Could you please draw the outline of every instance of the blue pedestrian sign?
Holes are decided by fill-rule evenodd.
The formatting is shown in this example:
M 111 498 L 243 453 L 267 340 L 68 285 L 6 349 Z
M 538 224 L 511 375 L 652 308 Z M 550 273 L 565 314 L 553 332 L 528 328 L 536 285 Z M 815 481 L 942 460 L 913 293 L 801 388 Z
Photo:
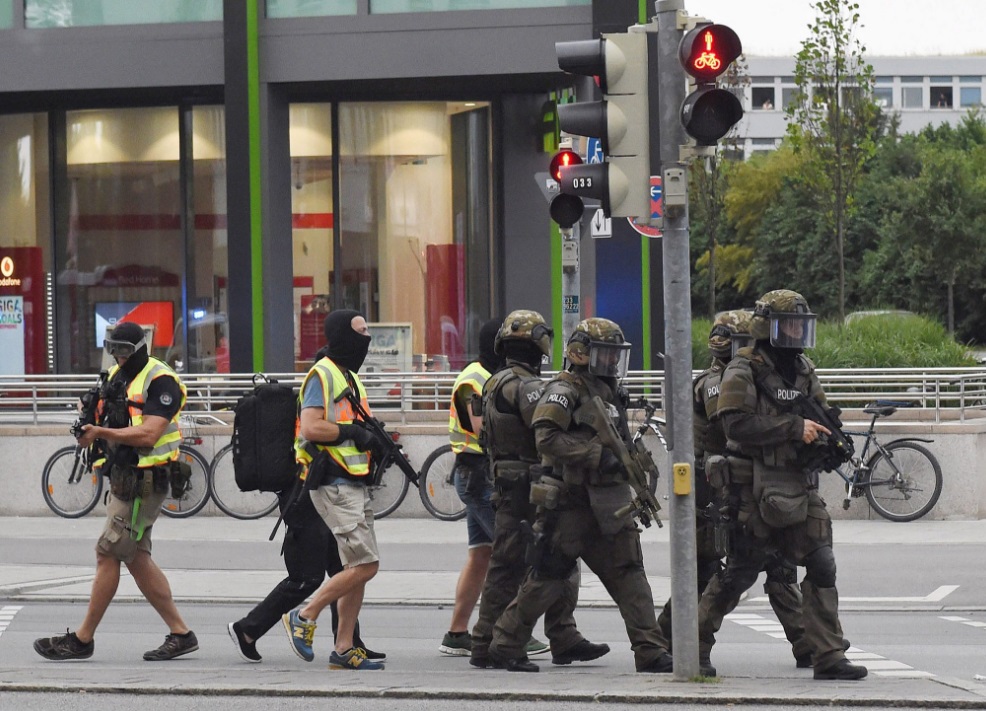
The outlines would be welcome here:
M 604 162 L 604 153 L 603 153 L 600 139 L 591 137 L 587 139 L 586 157 L 585 162 L 588 164 L 598 164 Z

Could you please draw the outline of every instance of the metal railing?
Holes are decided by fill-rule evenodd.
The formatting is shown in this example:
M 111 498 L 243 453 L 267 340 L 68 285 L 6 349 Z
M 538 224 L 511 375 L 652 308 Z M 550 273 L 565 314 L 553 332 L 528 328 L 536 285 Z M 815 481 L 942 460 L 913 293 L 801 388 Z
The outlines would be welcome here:
M 925 369 L 824 369 L 817 372 L 830 401 L 844 408 L 860 408 L 877 399 L 913 402 L 916 406 L 933 410 L 935 422 L 940 422 L 945 411 L 957 412 L 958 420 L 964 421 L 967 415 L 986 410 L 986 368 L 929 368 Z M 32 424 L 72 422 L 79 397 L 96 383 L 94 375 L 0 375 L 0 422 Z M 416 411 L 446 412 L 457 373 L 441 372 L 361 373 L 371 405 L 406 423 Z M 254 374 L 181 374 L 188 391 L 187 411 L 215 413 L 230 410 L 238 399 L 254 387 Z M 645 397 L 653 402 L 663 403 L 664 371 L 631 371 L 623 382 L 633 398 Z M 267 376 L 292 387 L 300 387 L 304 373 L 274 373 Z

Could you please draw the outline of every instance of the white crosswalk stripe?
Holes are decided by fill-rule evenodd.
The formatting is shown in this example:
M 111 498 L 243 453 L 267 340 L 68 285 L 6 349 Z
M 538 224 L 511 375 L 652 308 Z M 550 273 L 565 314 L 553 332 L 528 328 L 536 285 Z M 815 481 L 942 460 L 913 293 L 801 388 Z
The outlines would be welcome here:
M 973 620 L 967 618 L 956 616 L 940 616 L 940 619 L 947 621 L 959 623 L 970 627 L 982 629 L 986 629 L 986 622 Z
M 17 612 L 21 610 L 23 606 L 5 606 L 0 609 L 0 635 L 2 635 L 12 621 Z
M 870 674 L 876 676 L 900 678 L 935 678 L 934 674 L 916 669 L 902 662 L 888 659 L 878 654 L 866 651 L 852 646 L 846 653 L 846 657 L 852 662 L 857 662 L 866 666 Z M 775 619 L 758 614 L 748 613 L 730 613 L 725 619 L 776 639 L 786 640 L 782 625 Z M 963 618 L 943 618 L 952 621 L 962 622 L 968 624 L 972 622 Z M 986 626 L 986 622 L 972 625 L 975 626 Z

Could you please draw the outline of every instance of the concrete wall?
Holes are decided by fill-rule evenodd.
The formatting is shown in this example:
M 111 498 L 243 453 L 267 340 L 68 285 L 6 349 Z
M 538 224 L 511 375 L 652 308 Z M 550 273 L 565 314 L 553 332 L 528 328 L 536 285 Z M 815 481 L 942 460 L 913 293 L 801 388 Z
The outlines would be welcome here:
M 933 424 L 920 422 L 886 425 L 877 430 L 882 441 L 909 436 L 932 438 L 934 442 L 925 445 L 939 460 L 944 476 L 944 489 L 938 504 L 925 518 L 935 520 L 969 520 L 986 518 L 986 479 L 983 475 L 982 462 L 986 460 L 986 418 L 970 422 Z M 42 499 L 40 480 L 44 464 L 56 449 L 74 444 L 65 425 L 32 427 L 0 425 L 0 516 L 53 516 Z M 401 442 L 412 464 L 419 469 L 431 451 L 448 442 L 442 413 L 429 414 L 424 420 L 405 425 L 392 423 L 387 428 L 401 432 Z M 855 498 L 847 511 L 842 508 L 845 491 L 841 478 L 831 473 L 822 476 L 821 493 L 834 519 L 869 519 L 880 517 L 871 511 L 865 497 Z M 215 452 L 229 442 L 229 431 L 212 427 L 204 437 L 204 444 L 196 448 L 210 461 Z M 392 515 L 396 517 L 427 516 L 417 495 L 417 490 L 412 487 L 400 508 Z M 658 492 L 666 512 L 668 505 L 665 499 L 669 467 L 664 467 Z M 660 466 L 665 454 L 654 450 L 660 446 L 655 436 L 646 440 Z M 210 503 L 199 515 L 222 514 Z M 858 423 L 850 423 L 849 429 L 865 429 Z M 102 513 L 101 503 L 90 516 Z

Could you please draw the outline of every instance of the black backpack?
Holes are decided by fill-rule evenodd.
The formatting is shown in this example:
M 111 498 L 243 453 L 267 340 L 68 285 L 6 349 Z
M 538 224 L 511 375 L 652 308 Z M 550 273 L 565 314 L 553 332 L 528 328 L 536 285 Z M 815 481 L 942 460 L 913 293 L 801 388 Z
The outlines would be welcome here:
M 278 492 L 290 489 L 296 478 L 297 467 L 294 446 L 298 408 L 297 396 L 293 389 L 257 373 L 254 377 L 255 389 L 238 400 L 234 408 L 234 430 L 232 438 L 234 478 L 241 491 L 265 491 Z

